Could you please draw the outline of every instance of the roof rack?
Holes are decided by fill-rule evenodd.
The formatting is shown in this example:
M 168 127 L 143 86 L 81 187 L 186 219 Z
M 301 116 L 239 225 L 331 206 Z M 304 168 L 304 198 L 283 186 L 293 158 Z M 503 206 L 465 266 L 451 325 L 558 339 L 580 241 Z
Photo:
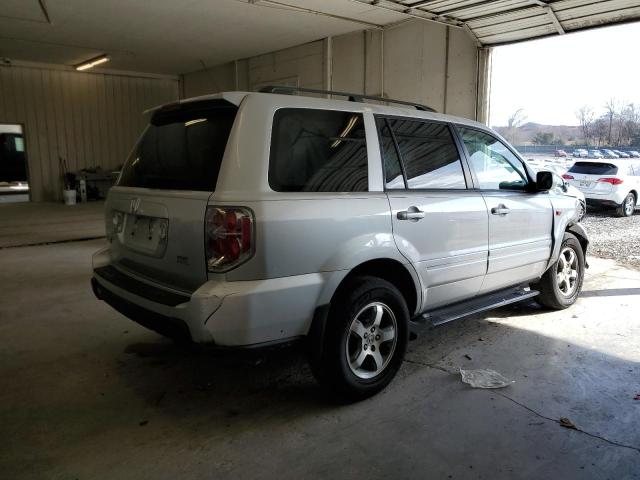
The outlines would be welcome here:
M 281 93 L 290 94 L 298 92 L 342 96 L 347 97 L 349 101 L 356 102 L 363 102 L 363 100 L 371 100 L 402 105 L 414 107 L 418 110 L 432 112 L 436 112 L 436 110 L 431 107 L 411 102 L 391 99 L 375 96 L 360 94 L 336 91 L 297 87 L 287 86 L 269 85 L 260 89 L 259 92 L 266 93 Z

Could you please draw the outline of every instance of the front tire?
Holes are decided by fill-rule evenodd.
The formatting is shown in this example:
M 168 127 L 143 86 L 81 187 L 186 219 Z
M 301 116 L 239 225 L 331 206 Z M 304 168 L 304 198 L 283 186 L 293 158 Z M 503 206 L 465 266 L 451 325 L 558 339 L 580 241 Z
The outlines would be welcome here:
M 575 303 L 581 291 L 584 278 L 585 263 L 583 250 L 577 238 L 572 233 L 565 233 L 557 261 L 547 270 L 537 284 L 531 285 L 532 289 L 539 290 L 541 294 L 536 297 L 536 301 L 543 306 L 553 309 L 558 310 L 567 308 Z
M 634 194 L 630 192 L 625 198 L 621 204 L 617 207 L 616 212 L 619 217 L 628 217 L 633 215 L 635 208 L 636 199 Z
M 319 381 L 341 397 L 348 400 L 358 400 L 374 395 L 386 387 L 395 376 L 403 361 L 408 341 L 409 312 L 403 296 L 394 285 L 380 278 L 363 276 L 354 278 L 340 290 L 332 302 L 326 327 L 321 355 L 312 362 L 312 371 Z
M 580 200 L 578 207 L 576 218 L 578 222 L 581 222 L 586 214 L 586 204 L 581 201 Z

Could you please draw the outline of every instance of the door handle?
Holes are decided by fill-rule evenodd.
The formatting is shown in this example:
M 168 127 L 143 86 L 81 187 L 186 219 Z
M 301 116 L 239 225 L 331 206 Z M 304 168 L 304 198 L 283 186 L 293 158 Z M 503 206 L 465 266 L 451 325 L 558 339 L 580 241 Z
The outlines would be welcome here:
M 495 215 L 498 215 L 503 216 L 509 214 L 510 211 L 509 208 L 502 204 L 501 204 L 496 207 L 491 208 L 491 213 Z
M 409 220 L 415 222 L 425 217 L 425 212 L 421 211 L 416 207 L 412 206 L 405 211 L 401 211 L 397 212 L 397 220 Z

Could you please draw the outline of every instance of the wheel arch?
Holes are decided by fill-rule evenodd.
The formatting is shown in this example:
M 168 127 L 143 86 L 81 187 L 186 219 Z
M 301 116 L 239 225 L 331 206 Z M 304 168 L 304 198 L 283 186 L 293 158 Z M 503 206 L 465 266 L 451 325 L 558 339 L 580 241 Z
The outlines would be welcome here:
M 405 299 L 410 315 L 415 315 L 422 303 L 422 287 L 417 274 L 410 264 L 404 264 L 395 259 L 387 258 L 377 258 L 364 261 L 349 270 L 347 274 L 336 278 L 335 282 L 328 286 L 324 294 L 320 296 L 320 301 L 316 308 L 308 333 L 308 337 L 322 337 L 326 320 L 331 304 L 344 288 L 349 284 L 350 280 L 358 276 L 371 276 L 383 279 L 390 282 L 398 289 Z
M 576 223 L 567 227 L 566 232 L 573 234 L 578 240 L 581 246 L 585 260 L 585 266 L 586 264 L 586 255 L 589 242 L 588 236 L 586 231 L 582 225 Z
M 380 258 L 363 262 L 351 269 L 338 286 L 335 291 L 332 298 L 335 298 L 348 283 L 352 279 L 359 276 L 371 276 L 383 279 L 394 285 L 400 292 L 406 301 L 408 310 L 412 314 L 416 313 L 422 300 L 421 295 L 420 283 L 415 272 L 410 265 L 403 264 L 396 260 L 388 258 Z

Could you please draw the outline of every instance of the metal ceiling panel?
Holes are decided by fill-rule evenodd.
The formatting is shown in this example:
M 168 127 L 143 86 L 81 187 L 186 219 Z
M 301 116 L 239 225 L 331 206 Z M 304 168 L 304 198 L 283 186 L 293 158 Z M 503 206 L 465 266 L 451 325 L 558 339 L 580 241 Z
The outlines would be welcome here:
M 492 46 L 537 38 L 606 25 L 640 20 L 640 0 L 491 0 L 487 1 L 475 0 L 354 0 L 378 8 L 389 8 L 398 13 L 466 28 L 483 45 Z

